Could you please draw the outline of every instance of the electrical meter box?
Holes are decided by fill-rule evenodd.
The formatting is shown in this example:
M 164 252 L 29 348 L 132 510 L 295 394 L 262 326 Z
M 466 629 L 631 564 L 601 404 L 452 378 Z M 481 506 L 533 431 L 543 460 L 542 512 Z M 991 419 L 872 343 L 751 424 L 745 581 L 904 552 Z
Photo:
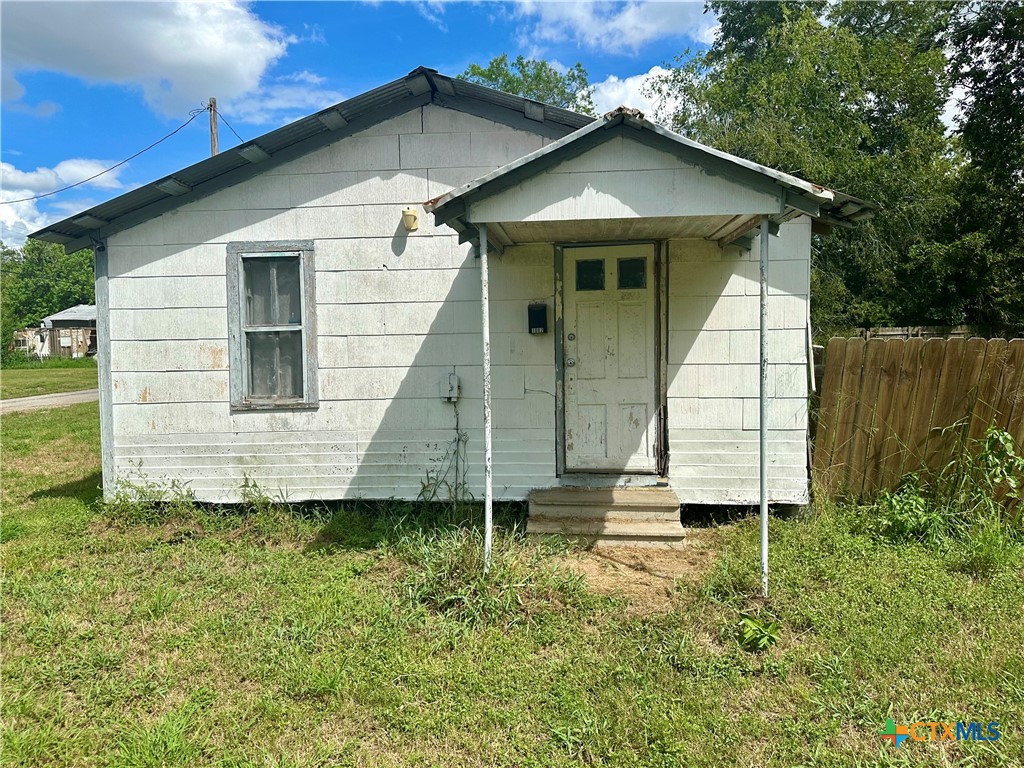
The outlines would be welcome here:
M 447 402 L 454 402 L 459 399 L 461 392 L 460 384 L 458 374 L 451 373 L 444 377 L 440 381 L 440 398 Z

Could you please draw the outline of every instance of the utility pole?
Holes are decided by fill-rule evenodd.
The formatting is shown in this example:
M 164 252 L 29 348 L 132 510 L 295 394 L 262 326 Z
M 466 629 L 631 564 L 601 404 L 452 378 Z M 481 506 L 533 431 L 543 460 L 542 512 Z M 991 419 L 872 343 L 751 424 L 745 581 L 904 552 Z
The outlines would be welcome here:
M 218 131 L 217 108 L 217 101 L 215 97 L 210 97 L 208 107 L 210 115 L 210 132 L 211 156 L 218 154 Z

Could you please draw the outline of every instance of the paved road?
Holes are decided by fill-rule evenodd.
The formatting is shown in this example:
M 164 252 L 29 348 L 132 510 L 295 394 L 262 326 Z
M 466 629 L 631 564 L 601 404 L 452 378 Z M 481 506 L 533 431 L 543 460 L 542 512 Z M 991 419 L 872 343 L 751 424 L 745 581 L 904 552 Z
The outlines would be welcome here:
M 91 389 L 72 392 L 58 393 L 4 400 L 0 401 L 0 414 L 68 406 L 80 403 L 95 401 L 98 399 L 98 389 Z

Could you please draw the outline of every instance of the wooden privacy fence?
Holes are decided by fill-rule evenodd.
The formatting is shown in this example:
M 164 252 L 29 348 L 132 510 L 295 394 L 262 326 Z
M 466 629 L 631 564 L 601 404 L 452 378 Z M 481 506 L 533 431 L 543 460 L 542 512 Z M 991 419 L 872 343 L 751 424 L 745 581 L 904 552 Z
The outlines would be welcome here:
M 974 338 L 890 339 L 832 338 L 828 344 L 813 458 L 813 471 L 819 490 L 827 494 L 843 492 L 858 496 L 895 488 L 906 473 L 939 469 L 947 463 L 964 440 L 981 439 L 992 422 L 1011 433 L 1019 447 L 1024 443 L 1024 339 L 1007 340 Z

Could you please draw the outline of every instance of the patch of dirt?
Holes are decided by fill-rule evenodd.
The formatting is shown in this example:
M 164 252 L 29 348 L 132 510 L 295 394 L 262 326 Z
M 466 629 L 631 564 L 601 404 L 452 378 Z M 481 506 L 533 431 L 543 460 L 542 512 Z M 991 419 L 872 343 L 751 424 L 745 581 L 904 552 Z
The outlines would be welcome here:
M 625 600 L 630 615 L 647 615 L 671 611 L 679 582 L 695 583 L 706 573 L 716 558 L 714 529 L 698 529 L 688 533 L 686 540 L 676 547 L 647 547 L 601 546 L 568 555 L 565 560 L 566 566 L 583 577 L 589 589 L 596 593 Z

